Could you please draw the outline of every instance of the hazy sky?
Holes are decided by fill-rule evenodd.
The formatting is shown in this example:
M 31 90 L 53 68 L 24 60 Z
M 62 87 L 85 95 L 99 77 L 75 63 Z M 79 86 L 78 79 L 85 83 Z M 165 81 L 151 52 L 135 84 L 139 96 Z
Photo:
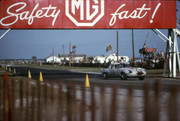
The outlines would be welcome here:
M 117 28 L 112 30 L 12 30 L 5 36 L 0 40 L 0 59 L 30 59 L 34 56 L 37 56 L 38 59 L 42 59 L 48 57 L 52 52 L 53 47 L 55 51 L 55 55 L 62 54 L 63 50 L 62 46 L 65 45 L 65 54 L 69 53 L 69 43 L 71 40 L 71 45 L 77 45 L 76 53 L 81 54 L 86 54 L 87 56 L 106 55 L 106 46 L 110 44 L 114 47 L 112 52 L 116 52 L 116 45 L 117 31 L 119 32 L 119 55 L 126 55 L 130 57 L 132 56 L 132 30 L 129 29 L 125 30 L 121 29 L 117 30 Z M 166 47 L 166 43 L 165 43 L 151 30 L 142 30 L 134 29 L 135 52 L 135 57 L 139 57 L 139 49 L 142 48 L 147 34 L 149 32 L 147 43 L 148 47 L 153 47 L 157 48 L 158 53 L 161 50 L 165 52 Z M 0 37 L 3 33 L 7 30 L 0 30 Z M 167 35 L 167 30 L 160 30 L 165 34 Z M 180 2 L 177 2 L 177 8 L 180 8 Z M 180 20 L 180 15 L 178 12 L 177 16 Z M 180 39 L 178 38 L 179 48 L 180 46 Z M 180 10 L 177 11 L 180 12 Z
M 48 56 L 52 53 L 52 48 L 54 48 L 56 56 L 59 53 L 63 54 L 63 49 L 62 47 L 64 44 L 65 48 L 65 53 L 69 53 L 69 41 L 71 41 L 71 45 L 75 45 L 77 46 L 76 53 L 85 54 L 89 56 L 102 55 L 106 55 L 106 49 L 107 45 L 111 44 L 113 47 L 113 52 L 116 52 L 116 46 L 117 30 L 11 30 L 5 37 L 0 40 L 0 59 L 19 58 L 30 58 L 33 56 L 37 56 L 37 58 L 44 58 Z M 139 56 L 139 49 L 142 48 L 147 34 L 149 32 L 148 40 L 147 41 L 147 45 L 150 47 L 155 47 L 159 50 L 158 51 L 162 50 L 165 51 L 166 43 L 165 43 L 157 36 L 151 31 L 153 30 L 134 30 L 135 52 L 135 57 Z M 132 56 L 132 30 L 118 30 L 119 36 L 119 55 L 126 55 L 130 57 Z M 0 33 L 2 36 L 2 33 L 6 31 L 1 29 Z M 166 33 L 167 29 L 162 32 Z

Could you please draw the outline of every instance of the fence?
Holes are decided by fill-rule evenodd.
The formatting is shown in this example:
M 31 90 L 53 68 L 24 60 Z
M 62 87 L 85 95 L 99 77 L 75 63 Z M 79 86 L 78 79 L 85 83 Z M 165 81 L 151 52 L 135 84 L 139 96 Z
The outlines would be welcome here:
M 3 121 L 179 121 L 180 119 L 179 112 L 180 114 L 180 100 L 179 87 L 174 85 L 168 88 L 167 91 L 162 91 L 162 85 L 158 80 L 153 86 L 146 82 L 143 89 L 137 89 L 131 86 L 125 89 L 118 86 L 111 87 L 105 86 L 91 86 L 91 88 L 86 88 L 82 85 L 62 83 L 63 82 L 46 82 L 48 81 L 40 82 L 33 82 L 28 80 L 15 80 L 13 79 L 9 81 L 8 77 L 4 76 L 4 79 L 0 80 L 0 120 Z

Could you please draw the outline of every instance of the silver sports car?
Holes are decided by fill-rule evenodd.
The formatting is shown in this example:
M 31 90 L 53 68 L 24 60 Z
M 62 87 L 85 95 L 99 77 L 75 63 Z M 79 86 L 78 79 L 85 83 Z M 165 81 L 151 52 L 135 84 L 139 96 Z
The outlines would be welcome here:
M 138 77 L 140 81 L 141 80 L 145 80 L 144 79 L 146 75 L 146 70 L 142 68 L 129 67 L 131 66 L 128 64 L 126 64 L 122 63 L 124 64 L 118 63 L 113 63 L 111 64 L 110 64 L 108 68 L 103 69 L 102 72 L 104 79 L 106 79 L 110 77 L 119 77 L 123 80 L 127 80 L 127 78 L 132 77 Z

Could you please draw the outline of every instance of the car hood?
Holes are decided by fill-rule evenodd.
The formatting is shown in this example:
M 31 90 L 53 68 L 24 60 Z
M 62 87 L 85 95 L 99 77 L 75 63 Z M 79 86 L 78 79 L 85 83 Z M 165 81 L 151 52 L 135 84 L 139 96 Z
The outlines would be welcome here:
M 129 67 L 123 69 L 134 71 L 145 71 L 145 69 L 141 68 Z

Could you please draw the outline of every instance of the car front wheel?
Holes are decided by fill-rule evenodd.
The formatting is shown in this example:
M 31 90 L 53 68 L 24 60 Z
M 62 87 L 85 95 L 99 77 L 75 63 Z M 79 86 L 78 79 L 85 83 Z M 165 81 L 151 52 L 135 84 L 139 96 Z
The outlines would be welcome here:
M 139 80 L 144 80 L 145 76 L 141 76 L 137 78 L 139 78 Z
M 108 79 L 109 77 L 107 73 L 103 73 L 103 77 L 104 79 Z
M 121 79 L 123 80 L 127 80 L 127 75 L 124 73 L 121 74 Z

